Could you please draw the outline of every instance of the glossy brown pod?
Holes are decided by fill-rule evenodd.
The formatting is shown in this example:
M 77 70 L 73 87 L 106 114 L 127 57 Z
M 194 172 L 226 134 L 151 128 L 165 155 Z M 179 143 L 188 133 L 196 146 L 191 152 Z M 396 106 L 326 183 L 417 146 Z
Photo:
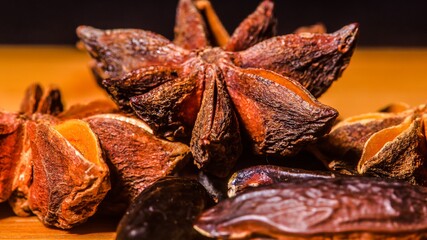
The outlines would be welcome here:
M 149 239 L 170 240 L 180 240 L 203 239 L 192 227 L 195 219 L 201 212 L 212 204 L 210 197 L 204 188 L 196 180 L 174 177 L 167 177 L 159 180 L 144 190 L 140 194 L 129 207 L 126 213 L 121 220 L 117 229 L 117 240 Z
M 229 178 L 228 183 L 228 197 L 232 197 L 241 192 L 253 188 L 277 183 L 292 182 L 299 182 L 303 183 L 306 179 L 323 178 L 334 178 L 341 175 L 335 174 L 331 172 L 319 171 L 311 171 L 300 169 L 284 167 L 272 165 L 258 165 L 242 169 L 236 172 Z
M 195 227 L 200 233 L 210 237 L 224 239 L 245 239 L 253 237 L 281 239 L 424 239 L 427 235 L 427 190 L 422 187 L 410 185 L 406 183 L 362 177 L 345 177 L 347 178 L 323 179 L 313 179 L 300 183 L 281 183 L 255 189 L 225 200 L 203 213 L 196 222 Z

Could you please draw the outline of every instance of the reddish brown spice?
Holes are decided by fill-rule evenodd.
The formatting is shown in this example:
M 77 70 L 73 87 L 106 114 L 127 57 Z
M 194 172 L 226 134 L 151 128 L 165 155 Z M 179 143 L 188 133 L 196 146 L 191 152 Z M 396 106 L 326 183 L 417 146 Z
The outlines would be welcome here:
M 353 51 L 358 30 L 357 24 L 351 24 L 332 34 L 313 34 L 304 33 L 273 37 L 275 32 L 272 1 L 263 1 L 254 13 L 245 19 L 222 48 L 210 46 L 209 29 L 217 29 L 208 16 L 208 25 L 204 22 L 202 14 L 208 14 L 208 10 L 200 12 L 192 0 L 181 0 L 178 5 L 174 43 L 152 32 L 136 29 L 101 30 L 85 26 L 78 27 L 77 33 L 91 55 L 97 62 L 95 71 L 106 78 L 102 81 L 102 85 L 123 110 L 130 111 L 149 124 L 155 134 L 171 139 L 189 139 L 196 165 L 204 171 L 223 177 L 227 175 L 241 154 L 241 133 L 248 136 L 254 153 L 287 156 L 295 154 L 304 146 L 328 132 L 337 115 L 335 110 L 318 102 L 303 86 L 316 96 L 320 96 L 341 73 L 346 68 Z M 214 31 L 213 35 L 217 36 L 219 31 Z

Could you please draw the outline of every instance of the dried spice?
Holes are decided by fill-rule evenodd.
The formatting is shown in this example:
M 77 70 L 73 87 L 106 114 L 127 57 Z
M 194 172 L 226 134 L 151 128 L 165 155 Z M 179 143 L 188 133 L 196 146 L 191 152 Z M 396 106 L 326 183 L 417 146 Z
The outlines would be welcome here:
M 159 180 L 141 193 L 129 207 L 126 213 L 120 221 L 117 231 L 117 239 L 178 239 L 203 239 L 192 227 L 195 219 L 203 210 L 212 205 L 212 201 L 204 188 L 197 181 L 184 178 L 172 177 L 167 177 Z
M 13 177 L 15 172 L 17 161 L 19 158 L 20 151 L 19 150 L 22 146 L 22 142 L 20 137 L 21 131 L 21 121 L 17 114 L 10 113 L 4 112 L 0 112 L 0 179 L 0 202 L 6 201 L 10 196 L 12 192 Z
M 138 119 L 132 118 L 117 114 L 99 114 L 83 119 L 89 123 L 92 129 L 99 138 L 101 146 L 104 151 L 106 160 L 110 167 L 112 182 L 112 187 L 111 191 L 107 197 L 107 201 L 112 204 L 111 208 L 118 212 L 123 208 L 120 205 L 125 207 L 147 187 L 162 177 L 173 174 L 189 161 L 190 157 L 190 151 L 188 146 L 184 144 L 176 142 L 171 142 L 160 139 L 152 135 L 152 131 L 145 123 Z
M 316 147 L 318 151 L 316 153 L 325 163 L 330 169 L 338 171 L 345 174 L 356 174 L 356 168 L 362 154 L 366 142 L 373 134 L 383 129 L 402 123 L 407 116 L 411 114 L 409 111 L 401 114 L 385 113 L 371 113 L 355 116 L 345 119 L 334 126 L 329 134 L 320 139 Z
M 8 199 L 13 211 L 20 216 L 27 216 L 32 214 L 28 204 L 28 195 L 29 187 L 32 181 L 32 165 L 31 161 L 32 155 L 28 132 L 28 122 L 39 122 L 54 123 L 57 121 L 55 116 L 62 111 L 63 107 L 59 90 L 55 87 L 51 86 L 45 91 L 37 84 L 32 84 L 27 89 L 21 105 L 19 113 L 14 114 L 6 113 L 2 113 L 5 117 L 1 119 L 1 123 L 6 125 L 5 130 L 9 129 L 5 142 L 0 145 L 0 152 L 4 153 L 1 164 L 9 163 L 9 169 L 13 169 L 13 171 L 1 171 L 3 176 L 7 177 L 9 184 L 7 188 L 1 191 L 5 194 L 2 201 Z M 10 130 L 11 126 L 15 131 Z
M 413 184 L 425 185 L 427 174 L 425 162 L 427 154 L 426 135 L 424 131 L 425 113 L 426 105 L 421 105 L 414 108 L 397 110 L 386 113 L 375 113 L 359 115 L 344 120 L 334 127 L 331 132 L 320 141 L 315 153 L 326 162 L 329 168 L 339 171 L 345 174 L 360 174 L 380 177 L 393 178 L 404 180 Z
M 427 185 L 427 168 L 426 163 L 427 151 L 426 136 L 424 130 L 424 122 L 421 117 L 410 116 L 401 124 L 384 129 L 373 134 L 366 143 L 364 149 L 363 153 L 359 162 L 357 168 L 359 174 L 367 174 L 381 177 L 401 179 L 414 184 Z
M 29 131 L 31 142 L 33 173 L 33 180 L 29 190 L 29 206 L 32 212 L 37 215 L 44 224 L 65 229 L 81 223 L 94 214 L 98 206 L 110 188 L 109 175 L 109 170 L 102 158 L 102 153 L 96 136 L 91 130 L 88 124 L 80 120 L 70 120 L 52 127 L 43 123 L 29 122 Z
M 357 24 L 351 24 L 332 34 L 293 34 L 270 38 L 274 33 L 275 20 L 272 14 L 273 2 L 264 0 L 254 13 L 244 20 L 224 46 L 226 50 L 209 46 L 208 27 L 192 0 L 181 0 L 178 6 L 174 43 L 159 35 L 144 30 L 130 29 L 100 30 L 85 26 L 78 27 L 77 33 L 88 51 L 97 62 L 95 71 L 108 78 L 102 81 L 103 86 L 124 111 L 132 111 L 151 126 L 155 134 L 171 139 L 191 137 L 191 149 L 197 165 L 205 171 L 223 177 L 228 174 L 241 153 L 239 128 L 244 130 L 243 134 L 248 135 L 254 152 L 264 154 L 288 156 L 297 153 L 302 147 L 328 132 L 337 114 L 335 110 L 320 103 L 293 78 L 300 82 L 316 96 L 320 96 L 341 73 L 346 67 L 353 51 L 358 30 Z M 219 26 L 209 26 L 210 30 Z
M 284 167 L 272 165 L 258 165 L 246 168 L 245 168 L 238 171 L 233 174 L 228 181 L 228 197 L 232 197 L 247 189 L 278 183 L 287 182 L 291 182 L 295 183 L 298 182 L 302 183 L 308 179 L 321 178 L 333 178 L 340 175 L 332 172 L 318 171 L 311 171 L 300 169 Z
M 103 160 L 97 137 L 92 131 L 87 123 L 79 120 L 64 121 L 58 116 L 64 113 L 59 89 L 51 87 L 45 91 L 37 84 L 33 84 L 27 90 L 19 114 L 1 113 L 1 146 L 2 154 L 0 159 L 1 175 L 9 180 L 1 184 L 2 201 L 8 199 L 15 213 L 20 216 L 28 216 L 34 213 L 46 225 L 61 228 L 68 228 L 86 221 L 88 217 L 92 216 L 110 188 L 108 167 Z M 90 112 L 101 112 L 108 108 L 102 107 L 94 107 Z M 77 108 L 75 108 L 63 116 L 69 116 Z M 79 107 L 82 111 L 85 107 Z
M 244 239 L 252 237 L 283 239 L 402 239 L 424 239 L 427 235 L 427 190 L 422 187 L 409 185 L 405 183 L 364 177 L 345 177 L 347 178 L 313 179 L 300 183 L 281 183 L 255 189 L 225 200 L 203 213 L 196 222 L 195 227 L 199 232 L 209 237 L 225 239 Z

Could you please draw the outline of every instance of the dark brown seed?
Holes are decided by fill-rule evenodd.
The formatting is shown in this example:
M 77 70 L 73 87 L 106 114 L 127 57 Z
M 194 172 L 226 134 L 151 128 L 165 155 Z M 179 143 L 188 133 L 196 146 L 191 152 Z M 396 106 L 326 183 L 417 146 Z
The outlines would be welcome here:
M 141 193 L 129 207 L 126 213 L 120 221 L 117 231 L 117 240 L 151 239 L 168 240 L 189 240 L 202 238 L 192 227 L 195 219 L 203 210 L 212 205 L 212 201 L 204 188 L 197 181 L 184 178 L 172 177 L 167 177 L 159 180 Z
M 196 222 L 195 227 L 199 232 L 209 237 L 225 239 L 242 239 L 259 236 L 282 240 L 287 239 L 399 239 L 425 239 L 427 235 L 427 189 L 422 187 L 410 185 L 402 182 L 387 181 L 374 178 L 354 177 L 326 179 L 313 179 L 300 183 L 280 183 L 244 192 L 236 197 L 225 200 L 203 213 Z

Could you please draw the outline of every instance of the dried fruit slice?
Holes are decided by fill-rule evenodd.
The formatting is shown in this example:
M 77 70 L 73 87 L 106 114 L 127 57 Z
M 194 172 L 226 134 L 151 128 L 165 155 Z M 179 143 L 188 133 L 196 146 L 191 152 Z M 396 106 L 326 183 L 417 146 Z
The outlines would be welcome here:
M 271 238 L 281 240 L 292 239 L 424 239 L 427 235 L 427 192 L 425 188 L 395 181 L 361 177 L 345 177 L 347 178 L 313 179 L 295 183 L 281 183 L 255 189 L 225 200 L 201 214 L 195 224 L 196 230 L 209 237 L 223 239 L 248 239 L 252 237 Z
M 123 201 L 127 204 L 136 197 L 140 192 L 160 178 L 174 173 L 187 163 L 190 157 L 190 152 L 187 145 L 180 143 L 163 140 L 154 136 L 151 129 L 141 120 L 116 114 L 98 114 L 85 119 L 89 124 L 98 137 L 111 171 L 111 176 L 114 181 L 118 181 L 112 183 L 113 187 L 110 196 L 112 202 L 118 202 Z
M 70 120 L 53 127 L 44 123 L 29 122 L 28 126 L 31 142 L 33 170 L 33 181 L 29 191 L 29 205 L 33 213 L 46 225 L 65 229 L 70 228 L 85 221 L 94 214 L 99 204 L 104 198 L 110 187 L 108 167 L 102 159 L 102 153 L 96 136 L 91 130 L 88 124 L 80 120 Z
M 320 137 L 329 131 L 334 121 L 338 114 L 336 110 L 320 103 L 312 96 L 298 83 L 272 72 L 258 69 L 239 69 L 225 64 L 222 68 L 227 70 L 223 75 L 227 75 L 227 88 L 242 124 L 250 138 L 255 153 L 260 154 L 264 154 L 288 156 L 296 153 L 309 142 L 313 141 Z
M 263 68 L 291 78 L 298 81 L 311 92 L 313 96 L 318 97 L 329 88 L 333 81 L 337 79 L 347 67 L 355 47 L 355 42 L 358 32 L 358 24 L 350 24 L 331 34 L 318 34 L 308 33 L 292 34 L 275 37 L 264 41 L 244 51 L 235 54 L 235 64 L 243 68 Z

